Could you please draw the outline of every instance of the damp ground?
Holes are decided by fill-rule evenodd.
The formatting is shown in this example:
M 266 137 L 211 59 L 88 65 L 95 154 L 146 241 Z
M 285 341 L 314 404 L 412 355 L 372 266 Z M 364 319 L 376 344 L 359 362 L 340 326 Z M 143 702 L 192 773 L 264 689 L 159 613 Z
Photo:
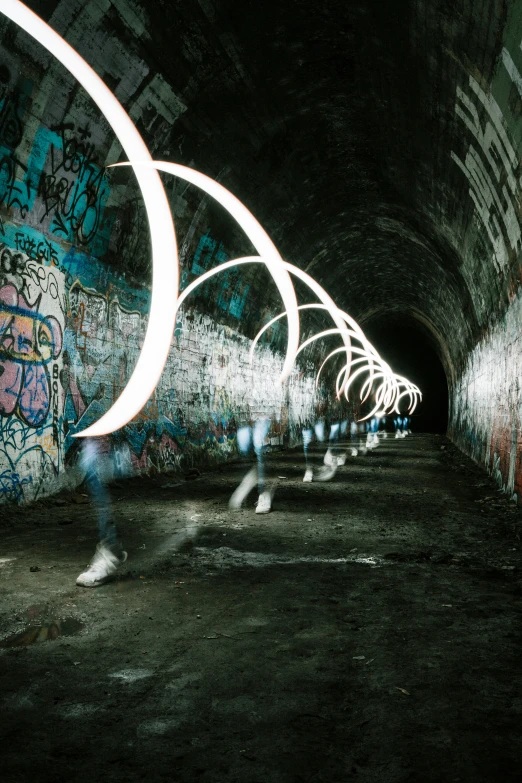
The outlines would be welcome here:
M 2 782 L 164 781 L 214 783 L 413 783 L 519 781 L 522 764 L 522 603 L 521 514 L 486 475 L 442 437 L 415 435 L 399 442 L 389 437 L 372 453 L 351 458 L 330 483 L 302 484 L 303 466 L 299 450 L 270 454 L 269 468 L 277 489 L 271 514 L 255 515 L 251 496 L 242 511 L 230 512 L 226 502 L 247 467 L 239 463 L 187 479 L 175 476 L 123 481 L 111 487 L 112 505 L 129 559 L 114 582 L 95 589 L 76 588 L 75 579 L 89 561 L 95 546 L 95 522 L 89 499 L 82 491 L 3 513 L 0 561 L 0 737 Z

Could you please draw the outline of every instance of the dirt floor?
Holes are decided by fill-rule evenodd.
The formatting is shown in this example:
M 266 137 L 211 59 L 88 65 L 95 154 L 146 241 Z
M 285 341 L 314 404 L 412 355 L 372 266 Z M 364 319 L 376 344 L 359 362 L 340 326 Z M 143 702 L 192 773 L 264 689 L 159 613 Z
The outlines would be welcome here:
M 522 764 L 522 573 L 521 548 L 522 514 L 481 471 L 441 436 L 415 435 L 400 441 L 388 438 L 372 453 L 349 460 L 330 483 L 304 484 L 300 451 L 272 454 L 269 463 L 278 485 L 272 514 L 255 516 L 252 496 L 243 511 L 229 512 L 226 501 L 246 469 L 239 463 L 189 481 L 174 477 L 124 481 L 111 487 L 114 508 L 129 560 L 118 579 L 94 590 L 75 587 L 75 579 L 94 552 L 95 528 L 91 506 L 81 492 L 3 514 L 0 566 L 0 780 L 10 781 L 164 781 L 214 783 L 338 783 L 519 781 Z

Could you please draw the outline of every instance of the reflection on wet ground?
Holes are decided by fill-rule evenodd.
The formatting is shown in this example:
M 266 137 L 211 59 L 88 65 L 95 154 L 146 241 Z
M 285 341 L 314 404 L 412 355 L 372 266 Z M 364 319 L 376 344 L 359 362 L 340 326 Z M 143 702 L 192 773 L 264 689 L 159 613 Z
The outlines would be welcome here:
M 84 624 L 73 618 L 67 618 L 59 620 L 53 620 L 38 626 L 32 625 L 20 632 L 11 635 L 5 639 L 0 644 L 0 648 L 4 649 L 8 648 L 25 647 L 35 643 L 52 640 L 56 639 L 61 636 L 72 636 L 77 634 L 83 629 Z

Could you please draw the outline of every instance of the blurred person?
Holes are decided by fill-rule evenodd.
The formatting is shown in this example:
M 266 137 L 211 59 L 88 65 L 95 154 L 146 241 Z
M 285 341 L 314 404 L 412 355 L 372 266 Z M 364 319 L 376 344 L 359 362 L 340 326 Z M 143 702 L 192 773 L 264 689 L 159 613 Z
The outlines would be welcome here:
M 357 456 L 357 449 L 352 446 L 343 450 L 341 446 L 340 435 L 346 433 L 348 422 L 344 422 L 340 424 L 336 423 L 332 424 L 330 428 L 329 443 L 327 451 L 324 457 L 324 464 L 328 466 L 334 466 L 339 467 L 344 465 L 349 451 L 352 456 Z M 345 425 L 343 429 L 343 424 Z
M 266 488 L 265 465 L 266 440 L 270 427 L 270 418 L 262 417 L 256 420 L 253 427 L 247 425 L 238 429 L 237 434 L 238 449 L 243 455 L 247 455 L 253 447 L 256 457 L 256 464 L 247 473 L 232 495 L 229 501 L 229 508 L 239 509 L 251 490 L 257 485 L 259 496 L 256 505 L 256 513 L 262 514 L 270 512 L 271 508 L 273 493 Z
M 309 453 L 309 449 L 314 434 L 319 445 L 324 443 L 326 426 L 323 420 L 315 421 L 314 428 L 307 427 L 302 430 L 303 441 L 303 449 L 305 457 L 305 472 L 303 482 L 310 482 L 314 480 L 323 481 L 329 481 L 335 474 L 338 467 L 345 464 L 347 451 L 342 453 L 339 441 L 341 433 L 346 433 L 348 426 L 348 422 L 332 422 L 329 427 L 328 445 L 322 460 L 322 465 L 314 469 Z M 356 456 L 357 452 L 356 448 L 351 448 L 351 455 Z
M 357 456 L 358 450 L 355 445 L 358 438 L 358 431 L 359 429 L 356 421 L 355 420 L 350 423 L 350 444 L 351 452 L 352 456 Z
M 339 422 L 335 422 L 330 425 L 328 444 L 323 460 L 325 466 L 336 469 L 340 463 L 339 460 L 340 457 L 339 452 L 339 442 L 340 426 Z
M 305 427 L 302 431 L 303 450 L 305 461 L 305 473 L 302 481 L 306 483 L 313 481 L 313 467 L 310 461 L 309 452 L 309 447 L 313 439 L 314 431 L 312 427 Z
M 366 448 L 371 450 L 375 448 L 379 445 L 378 431 L 379 427 L 379 417 L 375 416 L 374 415 L 368 424 L 368 429 L 366 443 Z
M 405 433 L 403 431 L 403 419 L 400 414 L 394 419 L 395 435 L 396 439 L 405 437 Z
M 325 437 L 325 424 L 324 420 L 320 419 L 314 423 L 313 427 L 308 427 L 302 430 L 303 442 L 303 448 L 305 459 L 305 474 L 303 478 L 303 482 L 312 482 L 314 478 L 321 480 L 319 477 L 325 473 L 324 465 L 314 470 L 313 462 L 309 454 L 309 447 L 313 439 L 314 433 L 318 443 L 323 444 Z
M 83 438 L 81 443 L 80 466 L 85 473 L 85 480 L 97 518 L 98 536 L 99 540 L 91 563 L 87 569 L 78 576 L 76 584 L 83 587 L 96 587 L 105 583 L 123 564 L 127 558 L 127 552 L 123 550 L 122 546 L 118 538 L 117 529 L 112 516 L 109 494 L 105 486 L 104 463 L 100 456 L 99 441 L 95 438 Z
M 338 459 L 338 465 L 344 465 L 348 454 L 354 457 L 358 455 L 358 451 L 354 444 L 357 433 L 357 425 L 355 421 L 344 420 L 341 424 L 340 433 L 344 439 L 349 431 L 349 444 L 339 456 Z

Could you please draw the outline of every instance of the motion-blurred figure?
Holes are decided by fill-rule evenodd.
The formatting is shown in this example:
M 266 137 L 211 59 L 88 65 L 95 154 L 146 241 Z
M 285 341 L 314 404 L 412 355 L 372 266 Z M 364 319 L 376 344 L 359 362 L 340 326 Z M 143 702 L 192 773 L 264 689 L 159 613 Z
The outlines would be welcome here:
M 406 415 L 402 416 L 400 414 L 394 419 L 395 433 L 395 438 L 404 438 L 409 432 L 407 426 L 410 420 Z
M 305 428 L 302 433 L 303 437 L 303 448 L 305 459 L 305 474 L 303 478 L 303 482 L 310 482 L 314 480 L 326 481 L 334 476 L 337 468 L 337 462 L 336 457 L 334 465 L 334 458 L 331 452 L 331 445 L 337 436 L 339 425 L 333 425 L 330 429 L 329 447 L 322 460 L 323 464 L 314 469 L 309 453 L 309 447 L 315 433 L 316 441 L 321 444 L 325 441 L 325 423 L 322 419 L 315 422 L 313 428 Z
M 256 421 L 253 427 L 247 426 L 241 427 L 237 432 L 237 441 L 239 450 L 242 454 L 247 455 L 252 445 L 256 456 L 256 464 L 246 475 L 229 500 L 229 507 L 238 510 L 257 482 L 259 496 L 256 506 L 256 513 L 268 513 L 271 509 L 273 493 L 266 488 L 265 471 L 265 462 L 266 440 L 270 427 L 270 419 L 265 416 Z
M 313 439 L 314 431 L 311 427 L 305 427 L 302 431 L 303 449 L 305 461 L 305 473 L 302 481 L 307 483 L 313 481 L 313 467 L 310 462 L 309 451 L 309 446 Z
M 339 443 L 340 426 L 339 422 L 333 422 L 330 427 L 328 443 L 328 447 L 324 456 L 323 461 L 325 467 L 317 475 L 318 480 L 326 481 L 331 479 L 335 474 L 338 466 L 345 463 L 345 457 L 340 455 L 338 443 Z
M 356 421 L 355 420 L 350 423 L 350 447 L 352 456 L 357 456 L 358 450 L 355 445 L 358 437 L 358 433 L 359 429 Z
M 315 479 L 319 481 L 329 481 L 335 474 L 338 467 L 344 465 L 348 451 L 342 452 L 339 442 L 340 434 L 346 433 L 348 426 L 348 422 L 334 422 L 330 424 L 327 448 L 322 460 L 322 464 L 314 468 L 310 454 L 310 447 L 314 434 L 318 443 L 323 444 L 325 440 L 325 424 L 324 420 L 317 420 L 313 427 L 306 427 L 302 430 L 303 446 L 305 461 L 305 472 L 303 482 L 311 482 Z M 353 456 L 357 456 L 357 449 L 351 446 L 349 450 Z
M 371 450 L 375 448 L 379 445 L 378 431 L 379 427 L 379 417 L 375 416 L 369 421 L 368 430 L 366 442 L 366 448 Z
M 96 587 L 106 582 L 128 558 L 118 538 L 116 526 L 113 520 L 110 505 L 110 498 L 106 488 L 103 473 L 103 462 L 100 458 L 98 441 L 94 438 L 83 438 L 81 448 L 80 464 L 85 473 L 85 479 L 97 517 L 98 533 L 99 541 L 97 545 L 94 557 L 87 570 L 80 574 L 76 580 L 76 584 L 83 587 Z

